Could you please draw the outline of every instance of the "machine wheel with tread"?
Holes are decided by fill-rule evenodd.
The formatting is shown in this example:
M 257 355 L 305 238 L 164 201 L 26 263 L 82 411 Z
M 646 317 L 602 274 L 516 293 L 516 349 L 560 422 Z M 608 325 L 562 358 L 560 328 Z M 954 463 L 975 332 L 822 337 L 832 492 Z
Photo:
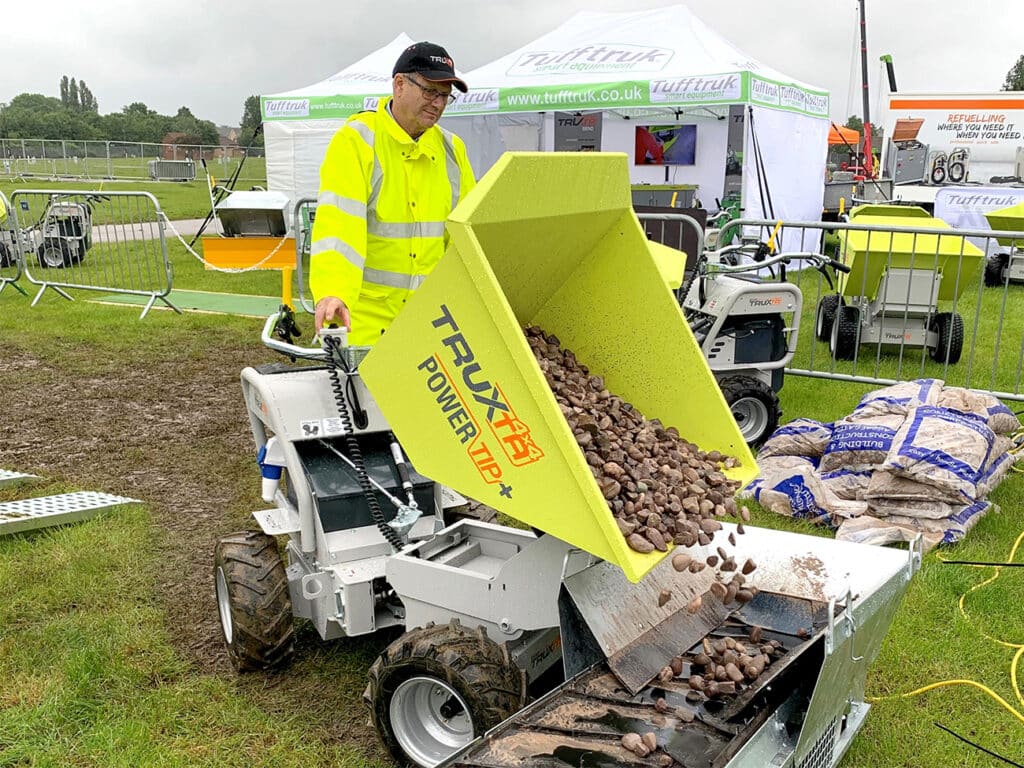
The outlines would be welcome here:
M 827 342 L 831 335 L 831 330 L 834 323 L 837 310 L 843 304 L 840 294 L 827 294 L 820 299 L 817 309 L 815 327 L 815 335 L 818 340 Z
M 853 360 L 856 356 L 859 345 L 860 323 L 860 308 L 853 306 L 839 306 L 830 336 L 829 347 L 833 359 Z
M 4 268 L 14 266 L 15 262 L 9 247 L 6 243 L 0 242 L 0 268 Z
M 964 334 L 964 326 L 962 317 L 956 313 L 941 313 L 934 315 L 928 327 L 938 334 L 937 346 L 930 350 L 931 358 L 939 363 L 955 364 L 959 362 L 961 356 Z
M 781 418 L 781 410 L 777 393 L 763 381 L 750 376 L 737 375 L 724 377 L 718 381 L 724 397 L 745 441 L 752 446 L 760 445 L 774 432 Z
M 1004 252 L 995 254 L 987 259 L 984 269 L 984 284 L 988 287 L 996 287 L 1004 285 L 1004 272 L 1009 263 L 1009 254 Z
M 948 180 L 952 183 L 960 183 L 965 180 L 966 172 L 964 164 L 958 160 L 949 164 L 947 170 L 947 174 Z
M 488 638 L 483 627 L 471 631 L 454 619 L 447 625 L 432 624 L 409 631 L 389 645 L 371 667 L 364 698 L 371 711 L 371 718 L 386 748 L 400 765 L 433 766 L 522 708 L 527 700 L 525 674 L 515 665 L 505 647 Z
M 286 571 L 274 538 L 260 531 L 245 531 L 228 535 L 219 540 L 215 548 L 214 573 L 216 595 L 223 634 L 232 663 L 239 672 L 267 669 L 280 666 L 291 659 L 294 646 L 294 623 Z
M 43 268 L 63 268 L 69 266 L 72 262 L 72 250 L 68 244 L 62 240 L 55 238 L 47 238 L 39 247 L 37 252 L 40 265 Z

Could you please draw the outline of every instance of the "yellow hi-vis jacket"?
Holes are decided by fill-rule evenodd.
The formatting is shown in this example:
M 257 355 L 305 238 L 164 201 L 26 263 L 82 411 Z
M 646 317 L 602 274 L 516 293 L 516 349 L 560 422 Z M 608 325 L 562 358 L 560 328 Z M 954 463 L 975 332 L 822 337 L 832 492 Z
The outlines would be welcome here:
M 316 302 L 325 296 L 337 296 L 351 309 L 350 345 L 372 345 L 390 324 L 413 292 L 438 263 L 446 247 L 445 221 L 458 202 L 476 184 L 462 139 L 436 125 L 413 141 L 386 108 L 390 99 L 382 99 L 376 111 L 356 114 L 333 136 L 320 170 L 320 188 L 311 241 L 310 286 Z

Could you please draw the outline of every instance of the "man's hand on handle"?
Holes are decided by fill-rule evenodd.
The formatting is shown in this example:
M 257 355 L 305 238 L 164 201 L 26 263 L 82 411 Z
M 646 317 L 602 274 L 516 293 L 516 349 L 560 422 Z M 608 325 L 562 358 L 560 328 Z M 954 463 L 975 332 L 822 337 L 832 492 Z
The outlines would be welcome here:
M 325 296 L 317 302 L 315 309 L 315 331 L 318 336 L 324 326 L 341 325 L 351 330 L 351 318 L 349 309 L 341 299 L 333 296 Z

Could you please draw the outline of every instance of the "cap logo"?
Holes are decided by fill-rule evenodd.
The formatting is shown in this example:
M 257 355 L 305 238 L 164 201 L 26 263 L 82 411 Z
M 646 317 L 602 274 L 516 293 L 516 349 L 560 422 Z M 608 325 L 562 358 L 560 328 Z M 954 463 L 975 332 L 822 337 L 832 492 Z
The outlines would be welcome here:
M 444 64 L 450 68 L 454 68 L 453 61 L 449 58 L 438 56 L 431 56 L 428 58 L 432 61 Z

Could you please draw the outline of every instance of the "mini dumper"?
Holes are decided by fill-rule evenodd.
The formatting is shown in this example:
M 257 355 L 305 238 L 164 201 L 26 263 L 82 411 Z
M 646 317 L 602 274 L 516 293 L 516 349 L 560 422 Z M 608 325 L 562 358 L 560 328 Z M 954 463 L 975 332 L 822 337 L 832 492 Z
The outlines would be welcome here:
M 322 347 L 301 348 L 288 310 L 267 318 L 263 344 L 303 363 L 244 369 L 241 386 L 256 444 L 267 509 L 253 513 L 261 529 L 227 535 L 216 544 L 212 575 L 228 655 L 240 671 L 280 666 L 293 655 L 293 617 L 308 619 L 324 640 L 362 635 L 395 626 L 405 630 L 372 664 L 364 697 L 384 746 L 402 766 L 487 765 L 456 756 L 536 699 L 566 694 L 581 665 L 603 663 L 634 693 L 648 685 L 668 658 L 720 629 L 732 612 L 709 591 L 712 572 L 677 574 L 665 552 L 639 553 L 629 548 L 521 330 L 532 323 L 553 334 L 643 414 L 677 428 L 699 447 L 739 458 L 730 475 L 744 484 L 758 474 L 756 465 L 657 265 L 630 202 L 627 157 L 602 153 L 506 153 L 448 220 L 451 243 L 444 258 L 372 349 L 346 346 L 343 333 L 326 332 Z M 831 767 L 864 720 L 863 679 L 914 569 L 915 555 L 791 534 L 748 530 L 739 547 L 757 555 L 766 580 L 744 621 L 762 623 L 799 664 L 783 664 L 752 708 L 736 706 L 744 734 L 718 713 L 692 724 L 695 741 L 712 732 L 723 756 L 749 742 L 758 756 L 769 739 L 788 752 L 826 754 Z M 524 524 L 522 529 L 452 517 L 468 496 Z M 626 756 L 618 735 L 603 737 L 613 764 L 657 765 Z M 533 753 L 515 759 L 515 765 L 550 765 Z M 706 608 L 690 613 L 684 606 L 701 594 Z M 670 588 L 679 596 L 667 604 L 657 597 Z M 763 765 L 750 756 L 728 766 Z M 793 593 L 780 603 L 772 590 Z M 582 725 L 593 712 L 578 712 Z
M 963 318 L 957 313 L 939 311 L 939 301 L 951 302 L 957 300 L 979 269 L 983 253 L 963 237 L 948 233 L 949 225 L 918 207 L 890 205 L 861 205 L 850 210 L 849 223 L 876 226 L 877 230 L 840 229 L 840 260 L 850 271 L 839 276 L 837 293 L 824 295 L 817 306 L 815 329 L 817 339 L 828 342 L 832 358 L 840 360 L 855 360 L 861 345 L 866 344 L 927 349 L 933 360 L 954 365 L 961 357 L 964 334 Z M 900 226 L 935 230 L 936 234 L 897 233 L 885 229 Z
M 37 225 L 27 230 L 25 235 L 35 248 L 39 264 L 43 268 L 62 268 L 81 263 L 87 252 L 92 246 L 92 208 L 88 202 L 79 202 L 54 195 L 49 199 Z
M 769 243 L 746 242 L 706 252 L 699 257 L 688 281 L 680 290 L 684 315 L 719 385 L 745 440 L 752 446 L 760 445 L 776 430 L 782 414 L 778 396 L 784 382 L 784 369 L 791 361 L 797 348 L 803 298 L 800 288 L 785 279 L 787 265 L 812 267 L 822 272 L 832 285 L 827 268 L 847 272 L 849 267 L 817 253 L 801 252 L 780 253 Z M 778 279 L 761 279 L 760 274 L 778 268 Z

